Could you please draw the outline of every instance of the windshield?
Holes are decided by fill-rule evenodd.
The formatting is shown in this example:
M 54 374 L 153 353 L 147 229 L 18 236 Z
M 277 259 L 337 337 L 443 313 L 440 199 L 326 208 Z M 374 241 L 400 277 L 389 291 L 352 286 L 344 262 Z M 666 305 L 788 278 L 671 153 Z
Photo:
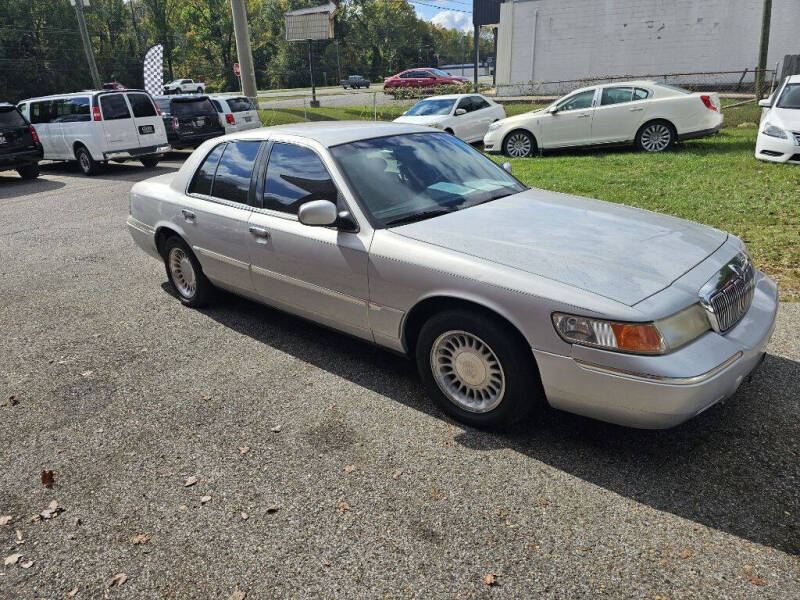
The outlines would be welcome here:
M 420 116 L 443 115 L 449 115 L 456 99 L 433 99 L 421 101 L 415 105 L 406 112 L 406 116 Z
M 800 109 L 800 84 L 787 84 L 784 89 L 776 105 L 777 108 L 796 109 Z
M 332 147 L 331 152 L 350 182 L 351 187 L 377 227 L 391 227 L 463 209 L 523 191 L 525 187 L 499 166 L 463 141 L 444 133 L 418 133 L 363 140 Z

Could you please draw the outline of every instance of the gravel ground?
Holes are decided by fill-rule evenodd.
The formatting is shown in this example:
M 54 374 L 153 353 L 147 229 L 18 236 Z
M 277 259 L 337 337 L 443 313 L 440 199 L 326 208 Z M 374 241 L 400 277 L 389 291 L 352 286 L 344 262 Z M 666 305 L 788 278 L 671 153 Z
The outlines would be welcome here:
M 0 518 L 1 559 L 21 553 L 18 562 L 0 566 L 0 599 L 79 598 L 236 598 L 237 587 L 249 598 L 781 598 L 800 597 L 798 514 L 800 414 L 800 304 L 783 304 L 767 361 L 735 397 L 676 429 L 659 432 L 629 430 L 553 411 L 502 435 L 472 431 L 444 418 L 424 396 L 411 364 L 381 350 L 230 295 L 203 312 L 182 307 L 166 285 L 162 266 L 135 248 L 124 228 L 131 182 L 177 167 L 178 153 L 153 171 L 134 165 L 115 165 L 95 178 L 84 178 L 74 168 L 47 164 L 39 182 L 23 182 L 13 174 L 0 174 Z M 49 519 L 30 521 L 54 500 L 65 510 Z M 55 485 L 49 490 L 40 481 L 41 470 L 53 470 Z M 496 573 L 493 586 L 481 579 Z

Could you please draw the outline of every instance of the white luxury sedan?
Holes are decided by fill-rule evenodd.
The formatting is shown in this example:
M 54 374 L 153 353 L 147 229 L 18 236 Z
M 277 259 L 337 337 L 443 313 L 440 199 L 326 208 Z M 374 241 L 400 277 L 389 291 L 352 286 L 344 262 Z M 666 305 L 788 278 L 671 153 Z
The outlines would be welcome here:
M 491 153 L 502 153 L 514 158 L 530 157 L 549 149 L 608 144 L 634 144 L 643 152 L 659 152 L 665 150 L 678 141 L 713 135 L 721 129 L 723 121 L 718 94 L 712 93 L 694 93 L 674 86 L 648 81 L 627 81 L 579 89 L 556 101 L 546 108 L 507 118 L 492 124 L 484 138 L 484 150 Z
M 503 106 L 479 94 L 455 94 L 435 96 L 418 102 L 394 122 L 406 123 L 434 127 L 454 135 L 467 142 L 474 142 L 481 141 L 492 123 L 507 118 Z
M 764 108 L 759 129 L 755 154 L 758 159 L 775 162 L 800 164 L 800 75 L 794 75 L 786 78 L 781 88 L 769 98 L 760 101 L 759 105 Z

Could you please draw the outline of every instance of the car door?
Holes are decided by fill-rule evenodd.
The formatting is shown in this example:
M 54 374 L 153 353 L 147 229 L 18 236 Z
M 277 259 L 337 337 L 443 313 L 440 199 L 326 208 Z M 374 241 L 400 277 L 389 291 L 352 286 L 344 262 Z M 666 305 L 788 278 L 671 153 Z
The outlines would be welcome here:
M 188 241 L 200 262 L 207 277 L 217 284 L 246 293 L 252 293 L 253 287 L 249 270 L 248 223 L 251 210 L 251 185 L 252 173 L 262 145 L 262 141 L 233 141 L 228 143 L 220 143 L 210 151 L 193 177 L 187 191 L 185 206 L 177 217 Z
M 58 110 L 59 114 L 58 121 L 60 125 L 60 133 L 62 150 L 69 158 L 73 158 L 73 148 L 75 141 L 88 139 L 88 128 L 91 128 L 90 96 L 66 97 L 60 104 Z
M 576 93 L 561 100 L 556 106 L 556 111 L 542 116 L 539 120 L 539 142 L 542 147 L 547 148 L 573 146 L 589 144 L 591 140 L 591 124 L 594 111 L 594 100 L 596 90 L 592 89 Z
M 640 125 L 644 122 L 648 106 L 647 98 L 650 94 L 645 90 L 628 86 L 607 86 L 601 89 L 599 105 L 595 109 L 592 121 L 592 143 L 606 143 L 621 142 L 633 140 Z
M 147 147 L 163 145 L 167 143 L 166 131 L 162 119 L 158 113 L 153 100 L 149 94 L 142 92 L 129 92 L 125 94 L 133 114 L 133 120 L 136 132 L 139 147 Z
M 275 142 L 271 147 L 262 186 L 259 190 L 262 205 L 254 207 L 250 220 L 250 258 L 253 281 L 256 292 L 269 303 L 356 335 L 371 339 L 368 317 L 367 300 L 369 296 L 367 274 L 369 238 L 357 231 L 343 231 L 333 227 L 313 227 L 301 224 L 296 217 L 300 205 L 311 200 L 328 199 L 337 202 L 342 210 L 346 207 L 327 166 L 318 153 L 310 147 L 291 143 Z
M 30 102 L 29 121 L 34 125 L 42 145 L 45 159 L 66 159 L 61 124 L 58 120 L 59 105 L 64 102 L 62 98 L 54 100 L 42 100 Z
M 97 98 L 102 116 L 103 143 L 102 148 L 103 152 L 121 151 L 135 148 L 139 146 L 136 128 L 130 109 L 123 93 L 115 92 L 106 94 L 99 94 Z
M 473 133 L 470 141 L 482 140 L 488 130 L 489 125 L 497 119 L 497 112 L 491 104 L 480 95 L 472 96 L 473 110 L 471 114 L 474 127 Z

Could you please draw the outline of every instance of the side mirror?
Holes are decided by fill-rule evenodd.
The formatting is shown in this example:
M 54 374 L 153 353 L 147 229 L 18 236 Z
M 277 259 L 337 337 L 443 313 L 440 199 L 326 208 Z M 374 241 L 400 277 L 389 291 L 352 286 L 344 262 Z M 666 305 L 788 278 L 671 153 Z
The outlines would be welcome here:
M 505 171 L 509 173 L 509 174 L 512 173 L 512 166 L 510 162 L 504 162 L 502 165 L 502 167 Z
M 462 108 L 457 108 L 455 111 L 455 116 L 460 116 L 466 114 L 466 109 Z
M 335 224 L 338 217 L 336 205 L 332 202 L 328 200 L 315 200 L 304 203 L 299 207 L 298 216 L 299 222 L 305 225 L 312 226 L 329 226 Z
M 557 114 L 559 110 L 558 106 L 554 106 L 547 109 L 547 112 L 551 114 Z
M 763 108 L 770 108 L 771 106 L 771 100 L 770 98 L 767 98 L 763 99 L 758 102 L 758 106 L 762 107 Z

